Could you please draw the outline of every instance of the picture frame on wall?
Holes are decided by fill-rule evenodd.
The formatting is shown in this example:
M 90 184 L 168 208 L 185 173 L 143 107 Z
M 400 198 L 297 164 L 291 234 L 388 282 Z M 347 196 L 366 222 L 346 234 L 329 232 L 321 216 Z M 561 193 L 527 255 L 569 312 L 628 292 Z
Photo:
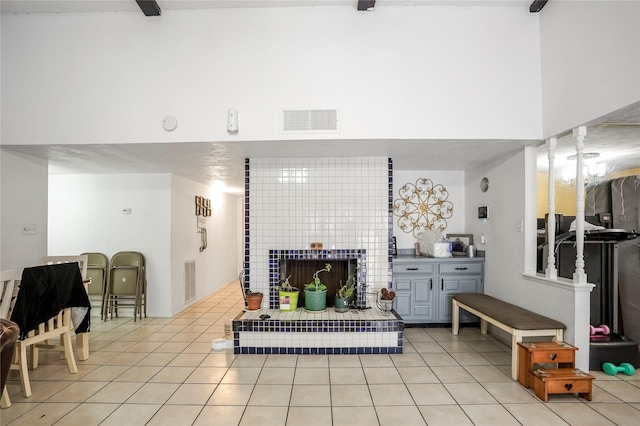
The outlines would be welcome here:
M 451 243 L 452 251 L 452 255 L 463 255 L 467 254 L 468 248 L 471 245 L 473 245 L 473 234 L 447 234 L 447 238 Z

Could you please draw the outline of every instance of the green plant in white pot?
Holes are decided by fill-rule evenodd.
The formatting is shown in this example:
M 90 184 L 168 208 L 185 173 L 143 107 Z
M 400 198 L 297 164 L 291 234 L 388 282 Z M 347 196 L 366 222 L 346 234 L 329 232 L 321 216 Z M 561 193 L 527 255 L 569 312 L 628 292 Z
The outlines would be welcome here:
M 313 275 L 313 281 L 305 285 L 305 309 L 309 311 L 324 311 L 326 308 L 326 300 L 327 288 L 321 281 L 318 275 L 322 272 L 331 272 L 331 264 L 325 264 L 325 268 L 317 270 Z
M 348 312 L 349 308 L 352 298 L 355 292 L 355 281 L 353 277 L 354 276 L 350 276 L 346 283 L 339 288 L 336 294 L 335 303 L 335 312 Z
M 279 296 L 279 309 L 282 311 L 293 311 L 297 310 L 299 291 L 299 289 L 291 285 L 290 282 L 291 274 L 278 286 Z

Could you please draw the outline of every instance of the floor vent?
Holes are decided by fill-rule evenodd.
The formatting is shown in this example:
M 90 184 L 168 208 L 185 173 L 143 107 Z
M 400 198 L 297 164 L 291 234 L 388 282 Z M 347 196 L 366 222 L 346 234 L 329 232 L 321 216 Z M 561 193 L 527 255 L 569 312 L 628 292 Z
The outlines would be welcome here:
M 282 110 L 282 133 L 329 133 L 338 131 L 338 123 L 337 110 L 333 109 L 311 109 L 307 110 Z
M 185 297 L 185 303 L 195 299 L 196 293 L 196 287 L 195 264 L 195 259 L 184 261 L 184 275 Z

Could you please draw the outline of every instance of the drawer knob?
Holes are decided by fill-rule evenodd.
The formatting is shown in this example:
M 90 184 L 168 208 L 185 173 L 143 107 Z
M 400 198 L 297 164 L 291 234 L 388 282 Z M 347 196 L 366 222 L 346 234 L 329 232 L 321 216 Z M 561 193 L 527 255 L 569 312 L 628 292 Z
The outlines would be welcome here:
M 465 267 L 455 267 L 455 270 L 466 270 L 469 268 Z
M 565 389 L 568 391 L 570 391 L 572 388 L 572 384 L 568 383 L 564 385 Z
M 418 267 L 409 267 L 411 268 L 406 268 L 406 270 L 411 271 L 415 271 L 419 269 Z
M 552 360 L 555 360 L 557 356 L 558 355 L 554 353 L 550 353 L 552 354 L 549 354 L 549 358 Z

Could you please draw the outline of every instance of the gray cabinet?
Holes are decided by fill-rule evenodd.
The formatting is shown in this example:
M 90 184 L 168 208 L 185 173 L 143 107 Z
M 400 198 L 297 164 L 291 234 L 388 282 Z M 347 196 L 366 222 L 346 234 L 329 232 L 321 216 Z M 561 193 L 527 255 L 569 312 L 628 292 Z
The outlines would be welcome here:
M 452 319 L 451 310 L 451 299 L 454 294 L 466 292 L 483 293 L 483 280 L 484 260 L 480 258 L 430 258 L 400 257 L 393 260 L 393 289 L 396 293 L 394 304 L 395 311 L 408 323 L 450 323 Z M 472 315 L 461 315 L 461 322 L 467 322 L 476 320 Z

